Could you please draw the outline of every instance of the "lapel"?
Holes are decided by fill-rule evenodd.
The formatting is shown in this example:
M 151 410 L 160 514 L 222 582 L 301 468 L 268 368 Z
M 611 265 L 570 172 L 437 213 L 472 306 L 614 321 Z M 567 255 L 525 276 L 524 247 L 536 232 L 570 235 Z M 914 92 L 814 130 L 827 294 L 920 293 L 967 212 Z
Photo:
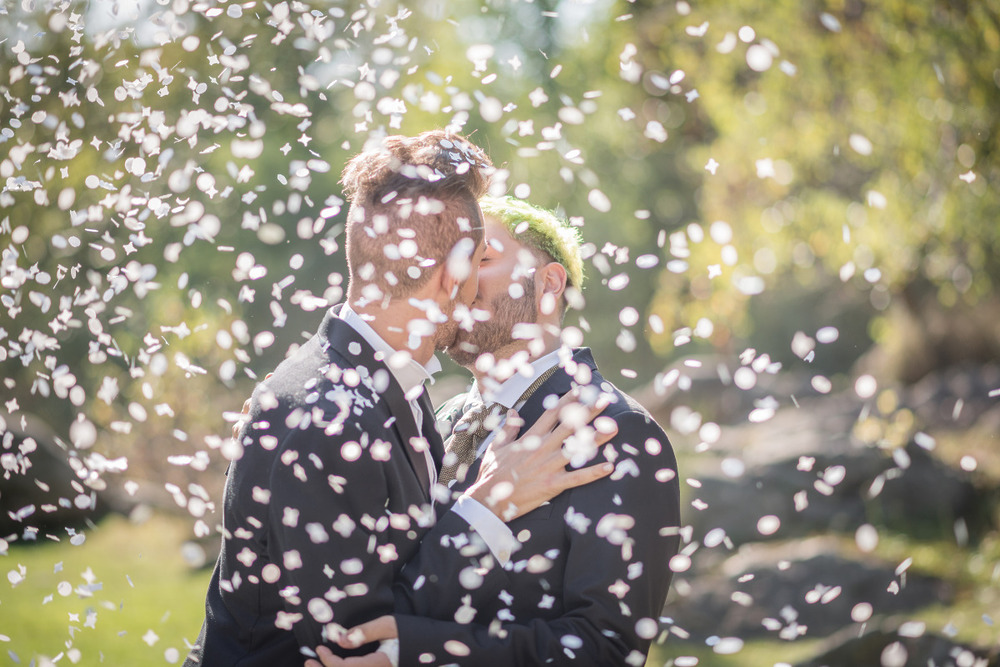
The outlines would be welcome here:
M 381 402 L 385 404 L 384 412 L 388 412 L 383 428 L 392 428 L 402 449 L 428 500 L 430 499 L 430 480 L 424 456 L 410 444 L 411 439 L 420 437 L 421 433 L 415 422 L 411 408 L 398 382 L 384 363 L 375 359 L 375 351 L 361 335 L 337 316 L 341 306 L 337 305 L 327 311 L 319 332 L 328 340 L 331 350 L 345 361 L 346 368 L 354 368 L 360 365 L 365 365 L 373 376 L 379 369 L 388 374 L 388 381 L 382 392 L 376 392 Z M 443 452 L 443 446 L 436 432 L 425 431 L 433 455 L 436 447 Z M 432 413 L 426 391 L 419 398 L 425 417 Z
M 422 432 L 427 441 L 434 463 L 436 470 L 440 470 L 442 464 L 444 453 L 444 449 L 443 440 L 437 428 L 436 417 L 427 391 L 425 390 L 421 395 L 418 400 L 421 406 L 423 417 Z
M 532 394 L 517 412 L 524 422 L 517 436 L 519 438 L 532 426 L 545 411 L 545 398 L 550 395 L 563 396 L 573 388 L 575 381 L 563 368 L 560 368 Z M 603 380 L 599 373 L 590 348 L 579 348 L 574 351 L 573 361 L 591 368 L 591 384 L 600 385 Z M 451 420 L 451 426 L 461 417 L 465 394 L 460 402 L 456 396 L 439 409 L 439 418 Z M 477 457 L 471 467 L 463 484 L 456 484 L 451 490 L 461 492 L 475 481 L 478 475 L 481 459 Z M 456 402 L 451 412 L 445 413 L 446 409 L 452 402 Z
M 518 412 L 524 423 L 519 432 L 518 437 L 522 436 L 538 419 L 545 411 L 545 398 L 550 395 L 561 397 L 570 391 L 576 383 L 573 378 L 563 368 L 559 368 L 549 379 L 530 396 Z M 579 348 L 574 351 L 573 361 L 589 367 L 592 373 L 591 384 L 600 384 L 602 379 L 599 374 L 590 349 L 586 348 Z

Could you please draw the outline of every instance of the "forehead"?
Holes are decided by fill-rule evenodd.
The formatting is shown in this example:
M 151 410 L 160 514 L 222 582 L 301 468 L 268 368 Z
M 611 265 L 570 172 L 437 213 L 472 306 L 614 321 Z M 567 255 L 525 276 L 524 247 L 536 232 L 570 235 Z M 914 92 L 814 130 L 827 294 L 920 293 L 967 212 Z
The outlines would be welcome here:
M 524 247 L 523 244 L 517 242 L 510 233 L 506 225 L 497 218 L 486 214 L 485 219 L 484 234 L 487 244 L 499 250 L 504 249 Z

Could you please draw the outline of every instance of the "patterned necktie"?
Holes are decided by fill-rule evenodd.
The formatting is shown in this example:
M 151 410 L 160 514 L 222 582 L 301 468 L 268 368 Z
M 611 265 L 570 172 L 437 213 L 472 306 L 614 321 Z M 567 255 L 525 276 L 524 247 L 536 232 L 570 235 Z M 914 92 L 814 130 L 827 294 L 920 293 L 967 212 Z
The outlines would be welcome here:
M 488 419 L 499 412 L 500 405 L 496 403 L 485 404 L 480 403 L 464 413 L 455 425 L 453 433 L 445 443 L 446 460 L 439 474 L 438 482 L 447 486 L 454 478 L 463 481 L 470 465 L 474 462 L 477 444 L 490 433 L 490 426 L 499 424 L 499 419 Z
M 463 482 L 469 469 L 475 460 L 478 447 L 489 433 L 500 426 L 500 416 L 503 406 L 498 403 L 484 404 L 480 403 L 467 411 L 456 423 L 452 434 L 445 443 L 446 459 L 450 460 L 454 454 L 454 461 L 443 465 L 438 478 L 438 482 L 447 486 L 454 479 Z M 535 379 L 514 405 L 523 403 L 555 373 L 560 366 L 556 365 Z

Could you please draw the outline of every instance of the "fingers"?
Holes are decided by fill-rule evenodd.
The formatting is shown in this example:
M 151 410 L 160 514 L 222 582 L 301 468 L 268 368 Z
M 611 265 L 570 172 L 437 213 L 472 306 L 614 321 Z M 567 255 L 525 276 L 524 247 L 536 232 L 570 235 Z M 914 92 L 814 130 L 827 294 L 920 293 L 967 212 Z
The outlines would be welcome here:
M 526 452 L 541 468 L 556 474 L 569 461 L 574 468 L 580 468 L 596 456 L 600 447 L 614 438 L 618 431 L 617 424 L 613 418 L 599 416 L 613 398 L 605 392 L 598 392 L 592 388 L 577 388 L 561 397 L 554 406 L 544 412 L 522 437 L 516 440 L 515 424 L 520 424 L 521 420 L 509 419 L 489 447 L 498 455 L 509 443 L 511 450 L 506 453 L 521 456 Z
M 558 399 L 555 405 L 546 410 L 528 429 L 518 442 L 527 449 L 537 448 L 541 438 L 559 428 L 558 434 L 564 438 L 592 421 L 610 404 L 612 397 L 605 392 L 598 392 L 595 398 L 592 392 L 575 388 Z M 512 432 L 508 429 L 520 428 L 524 424 L 513 410 L 508 413 L 506 423 L 493 441 L 498 447 L 513 441 L 516 430 Z
M 606 425 L 608 418 L 601 419 L 601 429 L 589 427 L 592 420 L 597 422 L 597 416 L 602 408 L 594 407 L 587 408 L 585 412 L 579 412 L 584 408 L 578 404 L 565 407 L 564 411 L 572 411 L 574 414 L 564 414 L 559 424 L 546 438 L 562 444 L 574 436 L 589 437 L 592 432 L 597 446 L 606 442 L 617 433 L 617 424 L 611 419 L 612 427 Z
M 391 663 L 386 653 L 374 652 L 366 655 L 343 658 L 337 657 L 327 646 L 319 646 L 316 651 L 319 661 L 309 658 L 305 663 L 305 667 L 391 667 Z
M 524 422 L 520 417 L 515 410 L 509 410 L 505 422 L 492 441 L 490 446 L 500 447 L 516 439 L 517 434 Z
M 551 432 L 564 439 L 593 420 L 607 407 L 611 399 L 610 395 L 604 392 L 599 393 L 595 398 L 586 396 L 584 392 L 579 389 L 575 389 L 560 398 L 556 404 L 545 412 L 525 434 L 527 436 L 544 436 Z
M 233 439 L 239 439 L 241 429 L 246 420 L 242 418 L 233 423 L 232 434 Z M 245 400 L 242 407 L 241 412 L 242 415 L 249 415 L 252 403 L 252 396 Z M 275 374 L 271 372 L 264 377 L 265 381 Z
M 576 470 L 566 472 L 559 477 L 556 483 L 561 492 L 571 488 L 585 485 L 607 476 L 613 472 L 615 468 L 614 464 L 607 462 Z
M 389 659 L 384 653 L 378 652 L 374 652 L 369 654 L 361 656 L 354 656 L 346 658 L 343 662 L 344 667 L 393 667 Z
M 371 642 L 397 638 L 398 632 L 395 618 L 389 614 L 357 626 L 349 630 L 338 639 L 338 644 L 345 649 L 354 649 Z
M 551 431 L 560 422 L 560 415 L 563 408 L 575 402 L 579 402 L 579 390 L 574 389 L 561 397 L 555 405 L 545 411 L 527 431 L 525 435 L 543 435 Z
M 556 470 L 565 466 L 568 460 L 573 468 L 580 468 L 596 456 L 600 447 L 613 439 L 618 433 L 618 424 L 612 417 L 598 416 L 592 420 L 590 414 L 583 417 L 570 417 L 542 439 L 536 451 L 551 469 Z M 579 405 L 573 406 L 578 410 L 582 409 Z M 595 406 L 593 410 L 599 409 Z
M 305 667 L 342 667 L 346 664 L 344 660 L 338 657 L 326 646 L 319 646 L 316 651 L 320 661 L 313 659 L 306 660 Z
M 246 420 L 244 416 L 249 414 L 252 400 L 253 399 L 249 398 L 244 401 L 240 415 L 244 415 L 235 421 L 232 427 L 232 435 L 233 439 L 238 439 L 240 434 L 241 429 Z

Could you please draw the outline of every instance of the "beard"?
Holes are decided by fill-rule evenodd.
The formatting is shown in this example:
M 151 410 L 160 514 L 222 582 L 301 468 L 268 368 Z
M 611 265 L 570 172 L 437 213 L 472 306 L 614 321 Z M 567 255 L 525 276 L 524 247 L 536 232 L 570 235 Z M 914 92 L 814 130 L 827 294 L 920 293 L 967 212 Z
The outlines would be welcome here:
M 437 325 L 434 335 L 435 351 L 445 351 L 456 345 L 459 332 L 460 334 L 459 322 L 450 317 L 447 321 Z
M 533 275 L 522 278 L 523 296 L 516 299 L 511 297 L 507 291 L 493 297 L 488 304 L 488 308 L 492 315 L 487 321 L 476 321 L 471 332 L 459 328 L 453 342 L 446 350 L 449 357 L 458 364 L 467 368 L 472 368 L 479 356 L 488 353 L 498 357 L 500 351 L 513 344 L 512 331 L 515 325 L 522 323 L 535 323 L 538 315 L 534 297 L 535 291 L 535 284 Z

